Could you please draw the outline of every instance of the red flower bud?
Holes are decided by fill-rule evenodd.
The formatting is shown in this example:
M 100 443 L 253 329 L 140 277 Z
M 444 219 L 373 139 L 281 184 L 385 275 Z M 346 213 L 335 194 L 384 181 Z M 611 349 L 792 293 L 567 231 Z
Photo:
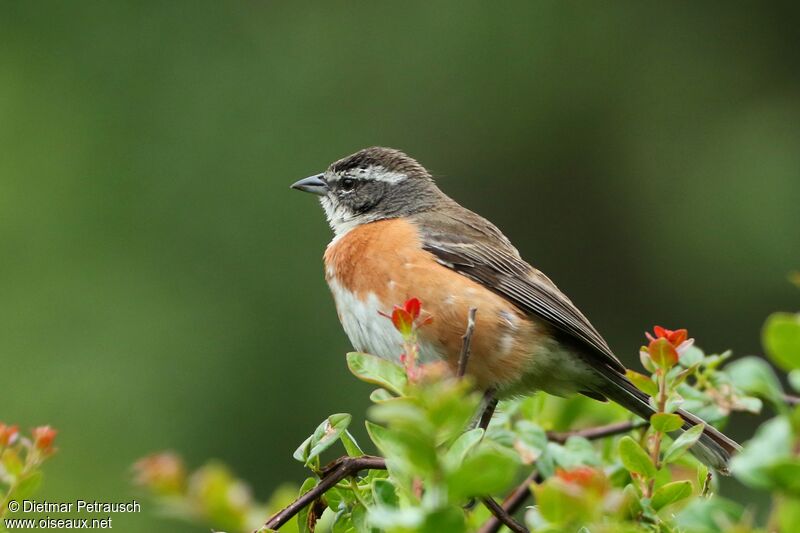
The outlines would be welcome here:
M 4 447 L 15 443 L 19 435 L 18 426 L 16 425 L 7 426 L 6 424 L 0 422 L 0 446 Z
M 672 346 L 676 348 L 685 341 L 688 339 L 688 333 L 686 329 L 672 330 L 667 329 L 660 326 L 655 326 L 654 329 L 655 337 L 647 333 L 645 333 L 647 337 L 651 342 L 661 338 L 666 339 Z
M 411 314 L 406 309 L 399 307 L 395 307 L 392 313 L 391 319 L 394 326 L 404 337 L 411 334 L 413 326 L 413 319 Z
M 380 316 L 385 316 L 391 319 L 394 326 L 406 339 L 417 329 L 431 323 L 433 319 L 432 316 L 428 315 L 421 317 L 422 304 L 418 298 L 412 297 L 405 302 L 402 307 L 395 305 L 390 316 L 380 311 L 379 312 Z
M 404 309 L 409 313 L 413 320 L 415 320 L 419 317 L 421 309 L 421 303 L 419 299 L 414 296 L 406 301 L 404 305 Z
M 599 473 L 593 468 L 586 466 L 579 466 L 569 470 L 559 468 L 556 469 L 556 477 L 567 483 L 574 484 L 584 487 L 588 487 L 594 485 Z
M 40 426 L 33 429 L 32 434 L 35 448 L 44 452 L 52 452 L 52 444 L 58 432 L 58 431 L 49 426 Z
M 133 465 L 136 483 L 162 494 L 172 494 L 180 492 L 183 488 L 186 478 L 186 470 L 182 460 L 179 456 L 171 452 L 161 452 L 141 459 Z

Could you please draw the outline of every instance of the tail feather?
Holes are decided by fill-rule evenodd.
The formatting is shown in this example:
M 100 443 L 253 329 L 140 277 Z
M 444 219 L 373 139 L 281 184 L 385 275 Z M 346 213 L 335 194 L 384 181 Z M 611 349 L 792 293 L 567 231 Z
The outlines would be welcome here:
M 683 410 L 675 412 L 683 418 L 684 424 L 680 431 L 685 431 L 699 424 L 705 424 L 703 432 L 698 442 L 688 450 L 702 462 L 723 474 L 729 474 L 728 468 L 731 457 L 741 449 L 739 445 L 712 426 L 706 423 L 696 416 Z M 604 379 L 605 383 L 596 390 L 600 393 L 646 420 L 655 412 L 649 402 L 649 397 L 630 382 L 626 376 L 608 368 L 605 372 L 598 372 Z

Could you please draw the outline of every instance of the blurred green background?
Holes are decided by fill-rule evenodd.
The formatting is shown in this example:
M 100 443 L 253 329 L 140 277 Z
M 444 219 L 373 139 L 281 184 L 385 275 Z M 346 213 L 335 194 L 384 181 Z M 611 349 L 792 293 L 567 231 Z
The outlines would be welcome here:
M 769 311 L 798 308 L 798 292 L 786 282 L 787 272 L 800 267 L 800 40 L 797 3 L 515 2 L 330 2 L 311 5 L 269 2 L 1 2 L 0 9 L 0 345 L 2 393 L 0 420 L 30 426 L 49 423 L 59 428 L 59 453 L 48 466 L 43 496 L 54 500 L 130 498 L 129 466 L 138 456 L 168 447 L 183 452 L 192 466 L 212 456 L 226 461 L 265 498 L 281 480 L 302 481 L 303 469 L 289 458 L 296 445 L 330 412 L 350 411 L 362 417 L 369 389 L 349 376 L 342 355 L 349 349 L 323 279 L 320 257 L 331 235 L 316 201 L 287 188 L 293 180 L 323 170 L 330 161 L 371 144 L 402 148 L 435 172 L 444 191 L 499 225 L 530 261 L 549 274 L 587 314 L 624 360 L 634 364 L 643 331 L 655 324 L 687 328 L 708 351 L 730 348 L 740 355 L 760 352 L 759 330 Z M 146 503 L 143 515 L 115 516 L 118 531 L 198 531 L 157 520 Z M 753 431 L 744 425 L 730 429 L 741 440 Z

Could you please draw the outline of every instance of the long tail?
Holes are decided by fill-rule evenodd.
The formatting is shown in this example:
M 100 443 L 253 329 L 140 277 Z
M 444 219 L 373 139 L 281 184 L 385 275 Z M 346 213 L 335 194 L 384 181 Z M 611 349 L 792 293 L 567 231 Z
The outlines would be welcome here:
M 699 418 L 692 414 L 682 410 L 676 412 L 684 419 L 684 424 L 680 431 L 685 431 L 699 424 L 706 424 L 703 433 L 698 441 L 689 451 L 702 462 L 723 474 L 729 474 L 729 462 L 733 454 L 741 450 L 740 446 L 735 442 L 710 425 L 705 423 Z M 605 380 L 604 385 L 599 387 L 596 391 L 648 421 L 654 411 L 649 402 L 649 397 L 633 385 L 626 376 L 608 368 L 605 372 L 598 372 Z

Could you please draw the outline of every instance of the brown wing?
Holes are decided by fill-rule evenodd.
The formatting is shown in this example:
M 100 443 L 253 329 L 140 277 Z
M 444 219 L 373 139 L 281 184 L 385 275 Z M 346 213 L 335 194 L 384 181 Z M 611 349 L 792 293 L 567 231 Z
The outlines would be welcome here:
M 600 358 L 588 361 L 595 366 L 607 366 L 624 374 L 625 368 L 613 353 L 607 343 L 586 318 L 549 278 L 522 260 L 518 252 L 497 228 L 481 217 L 457 205 L 452 205 L 444 210 L 422 213 L 415 216 L 415 221 L 420 228 L 424 248 L 435 255 L 440 263 L 479 283 L 504 297 L 526 312 L 538 316 L 590 349 L 588 353 L 595 354 Z

